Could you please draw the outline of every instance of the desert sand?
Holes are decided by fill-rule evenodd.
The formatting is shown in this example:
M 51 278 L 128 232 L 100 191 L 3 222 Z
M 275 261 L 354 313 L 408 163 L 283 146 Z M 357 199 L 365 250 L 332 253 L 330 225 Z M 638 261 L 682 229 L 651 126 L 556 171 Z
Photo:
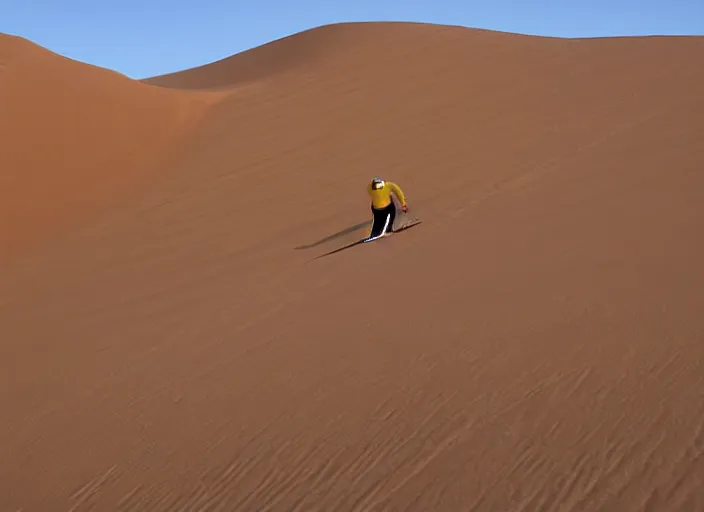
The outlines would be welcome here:
M 18 37 L 0 39 L 0 511 L 403 511 L 702 511 L 704 500 L 704 37 L 544 38 L 446 26 L 398 23 L 349 23 L 316 28 L 202 67 L 140 81 L 65 58 Z M 368 233 L 370 216 L 366 185 L 375 174 L 400 184 L 409 198 L 410 215 L 424 223 L 381 241 L 314 259 Z

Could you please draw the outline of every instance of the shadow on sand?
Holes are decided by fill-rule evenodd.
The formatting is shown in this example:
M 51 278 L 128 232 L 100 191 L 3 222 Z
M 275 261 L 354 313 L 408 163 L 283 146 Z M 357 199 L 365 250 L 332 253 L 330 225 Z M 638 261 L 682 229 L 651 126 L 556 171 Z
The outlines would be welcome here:
M 349 227 L 343 230 L 328 236 L 310 244 L 295 247 L 296 250 L 309 249 L 320 245 L 330 241 L 344 236 L 366 227 L 370 227 L 373 221 L 369 220 Z

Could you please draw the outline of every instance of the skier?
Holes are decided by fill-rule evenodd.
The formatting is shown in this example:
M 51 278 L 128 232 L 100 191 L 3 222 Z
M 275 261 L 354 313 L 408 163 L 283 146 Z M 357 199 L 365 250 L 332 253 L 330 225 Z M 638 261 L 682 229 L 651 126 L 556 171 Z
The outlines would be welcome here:
M 373 222 L 370 237 L 374 237 L 393 232 L 393 225 L 396 214 L 396 207 L 392 197 L 392 193 L 398 199 L 404 212 L 408 212 L 405 196 L 400 187 L 394 183 L 375 177 L 367 187 L 368 192 L 371 197 L 371 208 L 373 215 Z

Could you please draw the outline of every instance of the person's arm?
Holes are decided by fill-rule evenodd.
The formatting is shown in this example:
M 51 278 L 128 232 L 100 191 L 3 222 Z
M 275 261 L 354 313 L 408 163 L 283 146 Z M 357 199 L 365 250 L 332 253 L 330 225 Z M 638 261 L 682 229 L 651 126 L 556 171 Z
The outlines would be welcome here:
M 405 196 L 402 190 L 399 186 L 394 183 L 390 182 L 386 182 L 386 184 L 390 189 L 397 197 L 401 203 L 404 210 L 407 209 L 407 205 Z

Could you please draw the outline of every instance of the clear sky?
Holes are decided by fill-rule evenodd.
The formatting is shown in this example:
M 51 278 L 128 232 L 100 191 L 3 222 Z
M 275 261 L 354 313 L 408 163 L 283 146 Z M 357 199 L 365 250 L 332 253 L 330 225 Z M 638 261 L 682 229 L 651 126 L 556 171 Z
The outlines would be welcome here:
M 630 35 L 704 35 L 704 0 L 327 0 L 0 0 L 0 32 L 22 36 L 65 56 L 118 71 L 134 78 L 141 78 L 202 65 L 287 35 L 328 23 L 351 21 L 412 21 L 448 24 L 530 34 L 564 37 L 588 37 Z

